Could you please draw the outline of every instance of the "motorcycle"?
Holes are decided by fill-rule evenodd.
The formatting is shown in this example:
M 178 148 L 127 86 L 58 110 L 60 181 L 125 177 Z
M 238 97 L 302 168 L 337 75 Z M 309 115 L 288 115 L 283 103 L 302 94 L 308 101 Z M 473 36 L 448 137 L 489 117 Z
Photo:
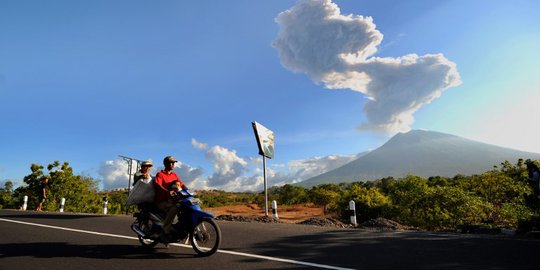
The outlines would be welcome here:
M 172 224 L 172 229 L 170 235 L 166 240 L 162 236 L 164 215 L 153 207 L 146 206 L 141 207 L 140 212 L 134 214 L 135 220 L 131 228 L 138 236 L 139 241 L 143 247 L 151 248 L 155 246 L 160 242 L 167 245 L 170 243 L 179 242 L 187 244 L 188 241 L 199 256 L 209 256 L 213 254 L 218 250 L 221 239 L 221 233 L 220 229 L 214 220 L 215 216 L 207 212 L 202 211 L 199 199 L 195 198 L 195 193 L 185 189 L 178 191 L 174 199 L 178 210 L 177 215 L 178 221 Z

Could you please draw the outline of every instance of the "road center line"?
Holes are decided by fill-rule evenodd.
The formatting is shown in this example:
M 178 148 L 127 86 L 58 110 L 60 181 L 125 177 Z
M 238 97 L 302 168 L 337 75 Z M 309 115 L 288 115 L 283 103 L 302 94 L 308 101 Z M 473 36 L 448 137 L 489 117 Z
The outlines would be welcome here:
M 326 269 L 343 270 L 355 270 L 353 269 L 321 264 L 313 263 L 302 261 L 279 258 L 261 255 L 252 254 L 240 252 L 219 249 L 217 252 L 219 253 L 260 259 L 280 262 L 301 265 L 320 268 Z M 104 236 L 127 239 L 134 240 L 138 240 L 137 237 L 128 236 L 106 233 L 91 231 L 48 225 L 43 224 L 26 222 L 15 220 L 0 218 L 0 221 L 10 222 L 15 223 L 33 226 L 48 228 L 67 231 L 90 234 Z M 170 245 L 187 248 L 193 248 L 189 245 L 175 243 L 171 243 Z

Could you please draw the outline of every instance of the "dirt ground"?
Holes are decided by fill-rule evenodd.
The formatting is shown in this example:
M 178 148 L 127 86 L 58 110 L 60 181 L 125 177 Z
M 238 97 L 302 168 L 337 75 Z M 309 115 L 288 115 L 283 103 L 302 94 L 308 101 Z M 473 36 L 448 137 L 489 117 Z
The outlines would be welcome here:
M 302 205 L 280 206 L 278 204 L 278 217 L 281 222 L 290 223 L 297 223 L 314 217 L 323 218 L 329 218 L 333 215 L 326 214 L 325 216 L 323 207 L 309 206 Z M 262 208 L 255 204 L 250 204 L 248 205 L 240 205 L 206 208 L 204 210 L 218 216 L 225 215 L 252 217 L 264 216 L 264 206 Z M 272 216 L 272 210 L 269 204 L 269 216 Z

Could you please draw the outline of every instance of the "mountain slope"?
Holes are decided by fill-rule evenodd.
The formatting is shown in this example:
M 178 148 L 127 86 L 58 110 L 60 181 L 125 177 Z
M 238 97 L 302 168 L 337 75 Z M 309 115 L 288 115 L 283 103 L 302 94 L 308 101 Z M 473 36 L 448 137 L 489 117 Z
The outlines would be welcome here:
M 525 152 L 478 142 L 452 135 L 432 131 L 414 130 L 407 133 L 397 134 L 381 147 L 341 167 L 298 183 L 299 186 L 309 187 L 324 183 L 334 183 L 373 180 L 389 176 L 402 177 L 411 174 L 424 177 L 437 176 L 454 176 L 458 174 L 469 175 L 484 172 L 507 160 L 513 163 L 520 158 L 540 159 L 540 154 Z

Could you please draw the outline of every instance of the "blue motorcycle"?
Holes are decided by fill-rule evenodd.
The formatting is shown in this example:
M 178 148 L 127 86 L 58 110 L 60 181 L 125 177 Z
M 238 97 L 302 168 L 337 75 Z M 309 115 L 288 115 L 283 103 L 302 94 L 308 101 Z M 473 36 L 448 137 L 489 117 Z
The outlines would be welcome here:
M 175 201 L 178 210 L 177 215 L 178 221 L 172 224 L 171 236 L 163 240 L 162 229 L 165 215 L 150 205 L 144 206 L 140 206 L 140 212 L 134 214 L 135 220 L 131 227 L 137 235 L 142 246 L 151 248 L 161 242 L 167 245 L 170 243 L 179 242 L 187 244 L 189 242 L 199 256 L 209 256 L 215 253 L 219 249 L 221 238 L 221 232 L 214 220 L 215 216 L 202 210 L 200 206 L 200 200 L 195 197 L 195 193 L 185 189 L 177 191 L 177 196 L 173 197 Z

